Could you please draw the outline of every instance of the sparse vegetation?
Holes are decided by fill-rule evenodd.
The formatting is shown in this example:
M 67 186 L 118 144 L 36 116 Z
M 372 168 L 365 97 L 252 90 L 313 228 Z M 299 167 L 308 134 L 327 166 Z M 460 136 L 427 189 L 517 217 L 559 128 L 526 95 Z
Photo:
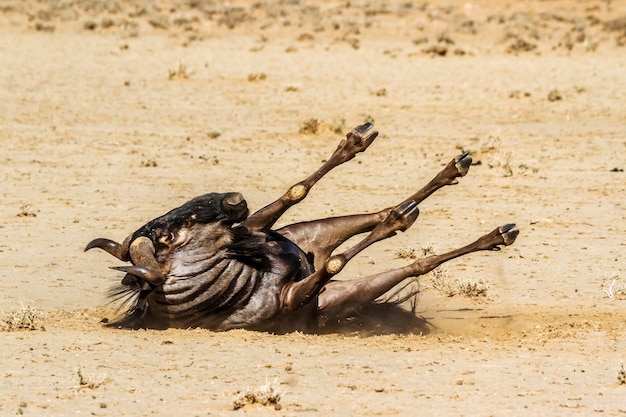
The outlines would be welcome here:
M 248 81 L 251 82 L 262 81 L 267 79 L 267 75 L 264 73 L 252 73 L 248 74 Z
M 536 174 L 539 169 L 522 162 L 516 165 L 512 165 L 513 155 L 512 151 L 505 151 L 499 134 L 495 134 L 480 138 L 475 136 L 469 140 L 475 143 L 471 146 L 457 145 L 457 149 L 464 150 L 470 150 L 473 161 L 473 165 L 479 165 L 486 164 L 490 169 L 499 168 L 503 170 L 503 176 L 508 177 L 515 175 L 523 175 L 529 173 Z
M 485 297 L 487 296 L 488 285 L 481 279 L 477 281 L 453 279 L 450 275 L 449 271 L 446 265 L 441 265 L 429 273 L 432 288 L 450 297 L 457 295 L 474 299 Z M 430 243 L 422 247 L 422 253 L 423 257 L 429 256 L 435 254 L 437 245 Z
M 17 215 L 19 217 L 37 217 L 37 213 L 32 209 L 31 204 L 27 203 L 20 205 L 20 209 Z
M 626 385 L 626 369 L 625 369 L 623 364 L 620 365 L 620 370 L 618 371 L 617 380 L 619 385 Z
M 0 330 L 5 331 L 34 330 L 39 329 L 40 314 L 34 307 L 21 305 L 21 309 L 4 314 L 3 314 L 0 320 Z
M 477 281 L 467 280 L 452 279 L 446 266 L 440 266 L 430 272 L 431 282 L 432 288 L 443 293 L 449 297 L 453 297 L 457 295 L 464 297 L 474 299 L 487 298 L 488 286 L 481 278 Z
M 453 281 L 450 276 L 447 266 L 443 265 L 436 268 L 429 273 L 431 280 L 431 286 L 436 290 L 444 294 L 449 297 L 452 297 L 457 294 L 457 290 L 454 288 Z
M 551 102 L 558 101 L 562 100 L 563 98 L 562 94 L 556 89 L 551 89 L 547 96 L 547 100 Z
M 617 275 L 613 275 L 613 276 L 604 280 L 601 285 L 603 291 L 608 298 L 613 299 L 619 299 L 621 300 L 626 299 L 626 283 Z
M 459 281 L 459 280 L 456 281 L 459 295 L 469 298 L 478 298 L 487 296 L 488 285 L 481 279 L 475 282 L 468 280 Z
M 536 44 L 529 42 L 524 39 L 518 37 L 506 48 L 505 53 L 516 54 L 523 52 L 530 52 L 536 50 L 538 46 Z
M 142 160 L 140 164 L 141 167 L 157 167 L 157 163 L 156 160 L 152 159 L 144 159 L 146 160 Z
M 281 410 L 280 399 L 281 399 L 280 390 L 271 383 L 266 381 L 265 384 L 254 390 L 246 390 L 242 392 L 238 392 L 233 401 L 233 410 L 239 409 L 249 404 L 258 404 L 264 406 L 272 406 L 277 410 Z
M 381 88 L 373 92 L 374 95 L 380 97 L 382 97 L 387 96 L 387 92 L 386 88 Z
M 319 131 L 320 123 L 317 118 L 316 120 L 315 118 L 311 118 L 309 119 L 308 119 L 303 122 L 299 131 L 302 134 L 315 134 Z
M 395 253 L 395 257 L 397 258 L 404 259 L 416 259 L 416 257 L 415 252 L 416 252 L 415 248 L 411 247 L 412 246 L 408 246 L 403 248 L 398 249 Z
M 188 68 L 186 64 L 182 61 L 178 61 L 175 67 L 169 69 L 169 73 L 168 78 L 170 80 L 181 80 L 188 79 L 193 73 L 193 68 Z
M 91 374 L 87 375 L 84 375 L 81 368 L 77 368 L 77 373 L 79 380 L 79 388 L 91 389 L 95 389 L 103 385 L 106 381 L 106 374 L 97 375 L 97 376 Z

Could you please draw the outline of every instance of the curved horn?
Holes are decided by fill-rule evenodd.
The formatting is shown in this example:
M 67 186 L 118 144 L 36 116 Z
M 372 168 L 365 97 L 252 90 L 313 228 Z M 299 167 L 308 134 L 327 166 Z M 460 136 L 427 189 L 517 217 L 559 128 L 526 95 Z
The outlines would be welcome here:
M 131 236 L 128 236 L 121 245 L 116 242 L 105 238 L 101 238 L 95 239 L 88 243 L 84 250 L 85 252 L 93 248 L 99 248 L 114 256 L 118 259 L 122 261 L 129 261 L 130 259 L 128 249 L 129 244 Z
M 133 265 L 131 266 L 126 266 L 110 267 L 111 269 L 124 272 L 138 277 L 151 284 L 157 286 L 164 282 L 164 278 L 160 269 L 156 269 L 138 265 Z M 123 279 L 126 280 L 126 277 Z
M 136 239 L 131 243 L 128 251 L 134 266 L 116 267 L 114 269 L 129 273 L 141 278 L 153 285 L 159 285 L 163 283 L 165 278 L 155 257 L 155 249 L 151 240 L 147 237 L 141 236 Z

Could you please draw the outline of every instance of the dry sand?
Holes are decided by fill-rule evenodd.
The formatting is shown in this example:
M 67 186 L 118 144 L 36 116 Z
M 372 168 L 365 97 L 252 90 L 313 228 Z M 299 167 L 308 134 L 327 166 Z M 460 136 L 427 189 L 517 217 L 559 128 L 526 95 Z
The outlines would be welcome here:
M 0 169 L 2 174 L 0 224 L 0 308 L 6 315 L 23 307 L 37 309 L 36 330 L 0 331 L 0 415 L 62 416 L 67 415 L 448 415 L 452 416 L 555 415 L 625 415 L 626 387 L 618 378 L 626 353 L 625 177 L 626 159 L 626 1 L 423 2 L 295 2 L 91 1 L 42 2 L 14 0 L 0 2 Z M 303 203 L 288 212 L 282 223 L 373 210 L 393 204 L 410 194 L 463 149 L 471 149 L 478 164 L 455 186 L 442 190 L 421 205 L 421 217 L 412 229 L 366 250 L 340 276 L 348 279 L 406 264 L 397 254 L 433 244 L 439 253 L 462 245 L 502 224 L 515 221 L 522 232 L 515 245 L 500 252 L 477 254 L 449 263 L 443 277 L 454 287 L 456 281 L 487 284 L 487 297 L 450 296 L 434 288 L 432 275 L 423 277 L 416 312 L 420 326 L 400 331 L 391 316 L 361 329 L 346 323 L 343 332 L 315 335 L 292 334 L 279 336 L 243 331 L 216 333 L 204 330 L 128 331 L 104 328 L 99 320 L 114 314 L 104 295 L 119 274 L 107 268 L 118 264 L 103 252 L 81 252 L 86 243 L 97 236 L 120 240 L 147 221 L 197 195 L 212 191 L 241 191 L 253 209 L 268 203 L 316 168 L 330 154 L 346 130 L 371 119 L 382 134 L 368 151 L 326 177 Z M 252 405 L 232 411 L 235 395 L 266 384 L 280 391 L 279 407 Z

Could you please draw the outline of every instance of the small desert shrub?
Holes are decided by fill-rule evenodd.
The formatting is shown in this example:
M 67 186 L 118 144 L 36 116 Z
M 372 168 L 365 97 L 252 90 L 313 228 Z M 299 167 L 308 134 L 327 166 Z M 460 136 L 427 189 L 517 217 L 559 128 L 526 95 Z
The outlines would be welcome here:
M 618 372 L 617 381 L 618 379 L 618 384 L 622 385 L 626 385 L 626 369 L 624 369 L 624 365 L 622 363 Z
M 481 279 L 476 282 L 468 281 L 470 280 L 458 281 L 457 279 L 458 293 L 462 296 L 472 298 L 486 297 L 488 288 L 487 284 Z
M 237 410 L 249 404 L 259 404 L 265 406 L 273 406 L 276 410 L 280 410 L 282 408 L 279 403 L 281 398 L 279 389 L 275 387 L 272 383 L 266 382 L 265 384 L 255 390 L 246 390 L 242 392 L 238 392 L 233 401 L 233 410 Z
M 401 259 L 416 259 L 416 253 L 415 255 L 416 250 L 412 246 L 408 246 L 403 248 L 398 249 L 395 253 L 395 257 Z
M 475 299 L 487 297 L 488 286 L 482 279 L 475 282 L 468 280 L 460 280 L 456 279 L 452 280 L 448 271 L 445 267 L 441 266 L 431 272 L 431 283 L 432 287 L 450 297 L 457 295 L 464 297 Z
M 477 281 L 453 279 L 450 274 L 446 265 L 441 265 L 429 273 L 432 288 L 445 294 L 446 296 L 451 297 L 458 295 L 469 298 L 478 298 L 487 296 L 488 285 L 481 279 Z M 423 257 L 431 256 L 436 254 L 437 244 L 429 243 L 421 248 Z
M 38 324 L 40 317 L 39 312 L 33 307 L 21 305 L 21 309 L 4 314 L 0 319 L 0 330 L 8 331 L 29 330 L 35 330 L 39 328 Z
M 79 379 L 79 388 L 94 389 L 98 388 L 106 382 L 106 374 L 98 375 L 97 376 L 89 374 L 90 375 L 84 375 L 81 368 L 77 368 L 77 375 Z
M 538 173 L 540 169 L 523 162 L 517 164 L 513 163 L 513 152 L 506 150 L 507 147 L 503 145 L 502 140 L 498 134 L 481 138 L 477 137 L 470 138 L 471 144 L 457 145 L 457 149 L 465 151 L 470 149 L 473 160 L 473 165 L 485 164 L 491 169 L 501 169 L 504 177 L 510 177 L 516 175 L 529 175 Z
M 169 73 L 168 78 L 170 80 L 175 80 L 188 79 L 192 75 L 193 71 L 190 67 L 189 69 L 186 64 L 180 61 L 178 61 L 175 67 L 169 69 Z
M 618 275 L 614 275 L 610 278 L 604 279 L 602 283 L 602 289 L 605 294 L 608 298 L 615 299 L 626 299 L 626 284 Z
M 264 73 L 252 73 L 248 74 L 248 81 L 250 82 L 263 81 L 267 79 L 267 75 Z
M 140 166 L 143 167 L 157 167 L 157 163 L 156 160 L 152 159 L 145 159 L 140 162 Z
M 20 206 L 20 210 L 18 214 L 16 215 L 19 217 L 37 217 L 37 213 L 36 212 L 29 203 L 25 203 Z
M 315 118 L 311 118 L 304 121 L 301 126 L 300 131 L 301 134 L 315 134 L 319 131 L 320 123 L 317 118 L 316 120 Z
M 432 288 L 445 294 L 446 296 L 451 297 L 455 296 L 457 293 L 457 289 L 454 285 L 454 282 L 450 276 L 448 269 L 445 265 L 441 265 L 433 270 L 429 273 L 431 280 L 431 284 Z

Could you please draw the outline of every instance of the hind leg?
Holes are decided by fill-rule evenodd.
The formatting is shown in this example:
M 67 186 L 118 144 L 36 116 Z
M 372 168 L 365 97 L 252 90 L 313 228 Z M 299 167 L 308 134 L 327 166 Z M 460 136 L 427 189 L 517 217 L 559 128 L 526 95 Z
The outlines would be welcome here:
M 408 201 L 391 210 L 386 218 L 381 222 L 362 240 L 351 248 L 340 254 L 331 256 L 325 261 L 323 266 L 310 275 L 299 281 L 291 282 L 284 286 L 281 295 L 281 306 L 284 310 L 291 311 L 298 309 L 314 299 L 334 275 L 338 274 L 351 259 L 364 249 L 376 242 L 395 235 L 397 231 L 404 231 L 409 228 L 419 215 L 419 211 L 414 201 Z
M 386 208 L 378 212 L 374 213 L 335 217 L 294 224 L 281 228 L 278 232 L 295 243 L 304 251 L 313 255 L 314 264 L 316 269 L 321 268 L 336 248 L 352 236 L 371 231 L 386 218 L 392 210 L 412 200 L 419 204 L 438 189 L 457 183 L 457 178 L 466 175 L 471 164 L 472 160 L 467 151 L 453 159 L 436 176 L 417 192 L 395 207 Z
M 348 310 L 373 302 L 406 278 L 419 276 L 427 273 L 447 261 L 476 251 L 499 250 L 501 246 L 509 246 L 514 242 L 520 232 L 514 224 L 506 224 L 481 237 L 472 243 L 463 247 L 444 254 L 428 256 L 402 268 L 397 269 L 354 280 L 340 281 L 333 281 L 328 283 L 319 295 L 318 302 L 318 310 L 321 315 L 327 316 L 336 315 Z

